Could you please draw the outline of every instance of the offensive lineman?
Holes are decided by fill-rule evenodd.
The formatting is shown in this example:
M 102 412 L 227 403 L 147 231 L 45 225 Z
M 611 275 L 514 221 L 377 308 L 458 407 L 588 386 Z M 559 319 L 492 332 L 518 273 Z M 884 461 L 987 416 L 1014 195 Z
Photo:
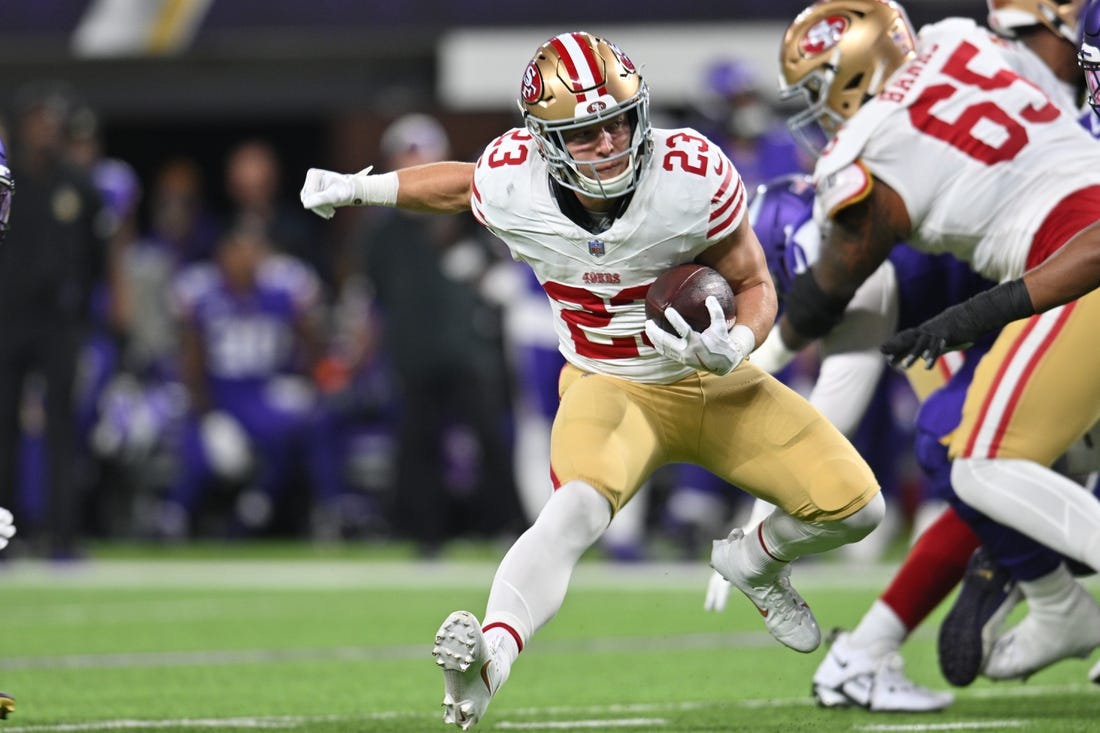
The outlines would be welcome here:
M 1034 290 L 1022 273 L 1062 259 L 1073 243 L 1094 241 L 1100 232 L 1094 225 L 1100 200 L 1100 152 L 1087 132 L 1037 84 L 1017 74 L 1000 41 L 968 19 L 949 19 L 923 28 L 918 39 L 899 4 L 875 0 L 834 0 L 807 7 L 788 28 L 782 48 L 782 79 L 789 94 L 805 93 L 811 106 L 795 119 L 802 124 L 817 123 L 833 137 L 815 168 L 816 216 L 828 230 L 819 261 L 794 283 L 780 328 L 790 346 L 829 332 L 853 291 L 899 240 L 928 253 L 950 252 L 999 285 L 925 323 L 956 322 L 961 315 L 975 337 L 996 326 L 1003 316 L 1014 315 L 981 361 L 966 392 L 961 424 L 950 434 L 951 483 L 960 498 L 975 509 L 1088 566 L 1100 563 L 1100 502 L 1049 466 L 1100 417 L 1100 353 L 1094 348 L 1093 325 L 1100 316 L 1100 294 L 1095 292 L 1031 318 L 1014 320 L 1050 305 L 1047 290 Z M 1003 670 L 1027 670 L 1052 654 L 1041 620 L 1029 617 L 1008 632 L 999 665 Z M 1068 618 L 1083 598 L 1068 573 L 1061 573 L 1054 584 L 1020 583 L 1025 597 L 1051 597 Z M 1075 643 L 1088 650 L 1100 643 L 1100 632 L 1090 623 L 1089 633 Z
M 445 676 L 444 721 L 467 729 L 481 718 L 526 642 L 560 609 L 573 567 L 655 468 L 669 462 L 694 462 L 780 507 L 747 536 L 737 530 L 714 546 L 711 563 L 759 608 L 772 635 L 795 650 L 810 652 L 820 644 L 820 631 L 810 609 L 790 584 L 790 560 L 859 540 L 879 523 L 885 507 L 873 474 L 844 437 L 803 399 L 745 359 L 773 324 L 777 304 L 763 253 L 745 215 L 746 192 L 737 172 L 717 146 L 692 129 L 663 130 L 650 127 L 648 90 L 634 64 L 614 43 L 584 32 L 556 35 L 539 48 L 523 74 L 520 103 L 525 125 L 494 139 L 474 165 L 455 162 L 406 169 L 377 176 L 309 170 L 301 195 L 304 206 L 327 218 L 341 205 L 382 205 L 437 212 L 473 211 L 474 217 L 507 244 L 515 258 L 529 264 L 551 301 L 561 351 L 568 361 L 560 379 L 561 402 L 551 437 L 551 467 L 556 490 L 532 526 L 515 543 L 498 566 L 482 623 L 465 610 L 450 614 L 438 631 L 433 653 Z M 691 332 L 675 309 L 666 313 L 680 334 L 666 334 L 644 316 L 644 297 L 650 283 L 667 268 L 694 260 L 715 267 L 729 280 L 736 297 L 737 323 L 728 331 L 718 301 L 709 301 L 712 323 L 703 333 Z

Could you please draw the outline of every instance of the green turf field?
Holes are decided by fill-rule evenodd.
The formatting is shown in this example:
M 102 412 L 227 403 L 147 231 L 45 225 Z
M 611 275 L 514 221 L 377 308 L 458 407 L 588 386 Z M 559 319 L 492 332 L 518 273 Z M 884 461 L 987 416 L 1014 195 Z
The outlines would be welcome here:
M 0 688 L 16 697 L 16 712 L 0 725 L 0 733 L 22 731 L 341 731 L 444 731 L 439 710 L 443 682 L 429 655 L 434 630 L 451 609 L 468 608 L 480 617 L 495 562 L 475 558 L 414 562 L 368 554 L 326 558 L 290 549 L 267 554 L 245 549 L 199 551 L 163 559 L 148 552 L 94 554 L 94 560 L 63 567 L 16 561 L 0 568 Z M 701 609 L 708 569 L 702 564 L 614 565 L 585 561 L 578 570 L 563 611 L 529 645 L 477 731 L 613 731 L 625 733 L 739 731 L 1100 731 L 1100 689 L 1086 682 L 1090 661 L 1064 662 L 1023 683 L 981 683 L 960 692 L 951 710 L 931 715 L 889 715 L 817 709 L 809 698 L 810 678 L 824 651 L 802 656 L 775 643 L 743 596 L 732 597 L 725 614 L 708 614 Z M 890 576 L 891 566 L 861 568 L 820 561 L 796 566 L 793 580 L 814 607 L 823 628 L 853 625 Z M 943 689 L 934 658 L 934 627 L 919 631 L 904 650 L 909 670 L 918 681 Z

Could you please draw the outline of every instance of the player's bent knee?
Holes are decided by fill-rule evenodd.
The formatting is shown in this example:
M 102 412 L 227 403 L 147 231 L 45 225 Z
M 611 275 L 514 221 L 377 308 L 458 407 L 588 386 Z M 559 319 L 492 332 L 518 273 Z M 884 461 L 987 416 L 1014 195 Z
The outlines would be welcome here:
M 980 510 L 990 495 L 982 486 L 995 479 L 988 474 L 994 469 L 993 459 L 983 458 L 957 458 L 952 461 L 951 472 L 951 483 L 954 491 L 959 500 L 972 507 Z
M 611 508 L 608 499 L 587 483 L 580 481 L 571 481 L 558 488 L 544 506 L 534 526 L 546 530 L 560 540 L 570 540 L 586 546 L 595 542 L 605 531 L 611 519 Z
M 874 495 L 863 507 L 847 517 L 839 521 L 854 540 L 862 539 L 877 527 L 884 520 L 886 510 L 885 501 L 880 491 Z

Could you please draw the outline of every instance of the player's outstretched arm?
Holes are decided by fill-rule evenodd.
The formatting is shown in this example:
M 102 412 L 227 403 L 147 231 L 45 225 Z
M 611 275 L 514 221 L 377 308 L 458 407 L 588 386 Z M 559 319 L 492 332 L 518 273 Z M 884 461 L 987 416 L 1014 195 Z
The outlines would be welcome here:
M 372 174 L 373 165 L 355 174 L 346 174 L 315 168 L 308 169 L 300 195 L 303 206 L 326 219 L 333 217 L 336 208 L 351 206 L 386 206 L 431 213 L 455 213 L 469 210 L 472 187 L 474 164 L 456 161 L 445 161 L 406 168 L 383 174 Z

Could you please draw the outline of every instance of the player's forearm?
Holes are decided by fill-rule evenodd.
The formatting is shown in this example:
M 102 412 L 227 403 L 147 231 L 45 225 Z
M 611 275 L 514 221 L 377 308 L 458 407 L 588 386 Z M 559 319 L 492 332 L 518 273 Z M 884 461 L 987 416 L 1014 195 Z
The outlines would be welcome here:
M 405 209 L 433 213 L 456 213 L 470 210 L 474 164 L 462 162 L 449 161 L 405 168 L 398 171 L 397 207 Z
M 1064 247 L 1038 266 L 1025 273 L 1022 278 L 1035 312 L 1043 312 L 1081 297 L 1100 286 L 1100 226 L 1094 226 L 1070 240 Z
M 740 290 L 734 295 L 737 308 L 737 323 L 746 326 L 752 330 L 755 337 L 755 343 L 759 345 L 764 343 L 774 323 L 777 310 L 777 302 L 773 285 L 763 282 Z

